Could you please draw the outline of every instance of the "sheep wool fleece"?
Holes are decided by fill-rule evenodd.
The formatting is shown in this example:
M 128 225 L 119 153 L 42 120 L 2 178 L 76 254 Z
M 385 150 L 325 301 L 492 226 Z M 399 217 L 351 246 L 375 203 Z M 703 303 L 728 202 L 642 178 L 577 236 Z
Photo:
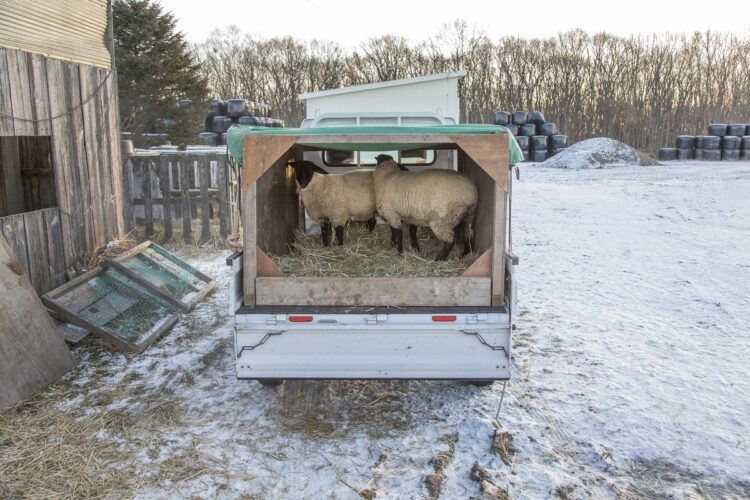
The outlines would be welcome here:
M 402 172 L 394 161 L 386 161 L 377 166 L 373 177 L 375 189 L 376 206 L 379 214 L 392 228 L 399 229 L 403 223 L 430 227 L 437 238 L 445 243 L 454 243 L 454 228 L 462 221 L 472 223 L 475 215 L 478 198 L 478 192 L 476 187 L 468 176 L 451 170 L 426 170 L 418 172 Z
M 343 175 L 322 175 L 316 172 L 306 188 L 300 189 L 302 201 L 310 217 L 318 222 L 329 222 L 335 227 L 344 226 L 351 221 L 365 222 L 375 215 L 375 203 L 372 172 L 351 172 Z

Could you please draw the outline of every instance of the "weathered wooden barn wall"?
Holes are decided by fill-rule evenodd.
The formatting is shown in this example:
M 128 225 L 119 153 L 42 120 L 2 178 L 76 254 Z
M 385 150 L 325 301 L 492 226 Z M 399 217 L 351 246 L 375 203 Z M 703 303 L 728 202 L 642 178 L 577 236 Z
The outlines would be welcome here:
M 74 267 L 85 255 L 123 233 L 123 191 L 116 78 L 110 69 L 70 62 L 16 49 L 0 47 L 0 136 L 49 136 L 51 145 L 50 153 L 55 187 L 65 268 Z M 49 285 L 34 281 L 32 273 L 26 270 L 38 292 Z M 43 242 L 31 240 L 25 243 L 26 248 L 41 246 Z M 18 256 L 21 262 L 28 261 L 33 255 Z M 26 238 L 29 232 L 25 230 L 16 238 Z M 6 218 L 0 218 L 1 226 Z

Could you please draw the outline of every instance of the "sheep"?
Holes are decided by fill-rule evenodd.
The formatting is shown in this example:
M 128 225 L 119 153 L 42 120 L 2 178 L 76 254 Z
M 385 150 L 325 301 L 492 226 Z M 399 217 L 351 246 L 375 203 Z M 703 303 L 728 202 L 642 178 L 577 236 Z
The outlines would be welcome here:
M 384 155 L 379 155 L 373 179 L 377 212 L 397 233 L 399 254 L 403 251 L 403 240 L 402 223 L 429 227 L 443 245 L 434 260 L 445 260 L 452 249 L 456 238 L 461 239 L 463 244 L 463 257 L 470 252 L 470 229 L 476 214 L 478 195 L 477 188 L 466 175 L 450 170 L 431 169 L 418 172 L 405 172 L 400 170 L 397 163 Z
M 411 224 L 406 224 L 410 238 L 412 247 L 416 252 L 420 251 L 417 235 L 418 226 Z M 399 234 L 397 230 L 391 227 L 391 245 L 394 246 L 398 245 Z M 376 157 L 377 164 L 390 160 L 392 161 L 393 157 L 387 154 L 381 154 Z M 405 166 L 398 164 L 399 169 L 402 171 L 409 171 Z
M 324 170 L 309 161 L 297 161 L 288 163 L 294 168 L 298 190 L 302 202 L 310 217 L 321 225 L 322 243 L 328 247 L 331 242 L 331 226 L 335 229 L 337 243 L 340 247 L 344 241 L 344 226 L 351 221 L 367 222 L 368 231 L 372 231 L 376 225 L 374 192 L 371 172 L 352 172 L 341 175 L 330 175 Z

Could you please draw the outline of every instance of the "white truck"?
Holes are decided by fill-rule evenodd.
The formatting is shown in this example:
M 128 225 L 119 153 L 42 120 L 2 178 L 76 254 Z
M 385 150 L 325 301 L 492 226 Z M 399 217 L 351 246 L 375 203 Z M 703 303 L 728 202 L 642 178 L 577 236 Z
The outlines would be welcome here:
M 244 138 L 243 201 L 244 252 L 235 253 L 226 260 L 233 270 L 230 297 L 230 311 L 234 316 L 237 379 L 254 379 L 265 385 L 276 385 L 287 379 L 432 379 L 469 381 L 477 385 L 510 378 L 511 334 L 516 303 L 515 258 L 510 251 L 510 181 L 507 146 L 502 147 L 504 136 L 471 133 L 441 134 L 442 129 L 455 132 L 453 120 L 429 113 L 378 113 L 346 114 L 324 114 L 304 122 L 301 128 Z M 302 217 L 294 218 L 296 193 L 289 193 L 289 172 L 283 170 L 289 156 L 304 157 L 333 174 L 375 166 L 373 144 L 383 142 L 383 149 L 410 169 L 443 168 L 464 170 L 479 185 L 480 199 L 476 228 L 481 256 L 460 278 L 286 278 L 269 260 L 265 252 L 283 248 L 277 240 L 291 241 L 295 228 L 303 226 Z M 349 144 L 360 139 L 369 143 L 361 151 L 326 148 L 331 141 Z M 411 144 L 410 148 L 389 149 L 389 144 L 402 140 Z M 306 220 L 306 232 L 315 231 L 315 225 Z M 426 144 L 423 149 L 414 149 L 412 141 Z M 395 136 L 400 126 L 409 133 Z

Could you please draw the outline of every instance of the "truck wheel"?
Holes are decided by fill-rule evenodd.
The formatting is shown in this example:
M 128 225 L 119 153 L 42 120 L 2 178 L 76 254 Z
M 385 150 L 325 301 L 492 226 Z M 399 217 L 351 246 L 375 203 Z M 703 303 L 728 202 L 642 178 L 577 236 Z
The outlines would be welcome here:
M 266 387 L 275 387 L 280 385 L 283 383 L 283 379 L 258 379 L 258 382 L 262 385 Z
M 470 381 L 470 384 L 478 387 L 482 387 L 489 386 L 493 385 L 495 381 L 493 380 L 472 380 L 474 381 Z

